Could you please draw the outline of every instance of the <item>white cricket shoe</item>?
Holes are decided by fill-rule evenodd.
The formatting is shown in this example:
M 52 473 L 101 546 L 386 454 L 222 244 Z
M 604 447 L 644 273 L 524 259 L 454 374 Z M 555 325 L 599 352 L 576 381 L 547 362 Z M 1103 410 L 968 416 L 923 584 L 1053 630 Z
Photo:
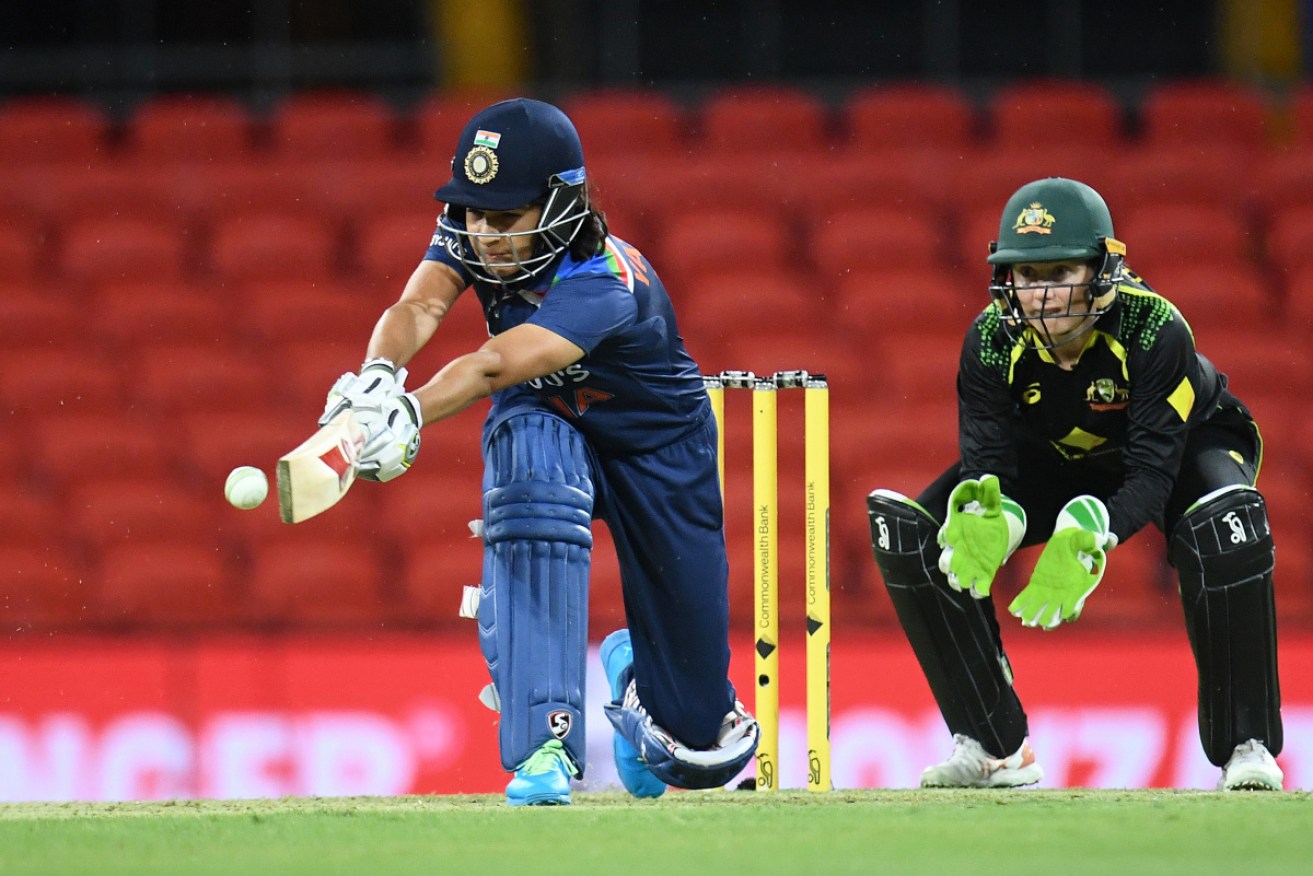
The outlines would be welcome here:
M 954 734 L 954 751 L 946 761 L 926 768 L 922 774 L 920 783 L 922 788 L 981 788 L 1014 787 L 1035 784 L 1043 778 L 1043 770 L 1037 762 L 1028 741 L 1024 741 L 1016 752 L 1005 758 L 995 758 L 985 751 L 977 740 L 962 734 Z
M 1231 757 L 1223 768 L 1223 772 L 1218 784 L 1218 789 L 1223 791 L 1240 790 L 1272 790 L 1279 791 L 1283 789 L 1283 773 L 1273 757 L 1264 745 L 1256 739 L 1250 739 L 1236 747 Z

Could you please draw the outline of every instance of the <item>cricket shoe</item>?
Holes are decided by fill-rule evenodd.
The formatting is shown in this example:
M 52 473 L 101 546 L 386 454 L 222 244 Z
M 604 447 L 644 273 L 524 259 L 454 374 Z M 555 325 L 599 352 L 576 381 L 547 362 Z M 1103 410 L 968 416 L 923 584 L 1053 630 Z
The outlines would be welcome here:
M 1223 768 L 1223 772 L 1218 784 L 1218 790 L 1229 791 L 1234 790 L 1279 791 L 1283 789 L 1283 773 L 1273 757 L 1263 743 L 1255 739 L 1250 739 L 1235 748 L 1231 757 Z
M 550 740 L 542 745 L 521 764 L 506 789 L 508 803 L 513 806 L 530 805 L 567 805 L 571 803 L 570 790 L 570 779 L 579 772 L 559 740 Z
M 1014 787 L 1035 784 L 1043 778 L 1043 770 L 1038 764 L 1028 741 L 1024 741 L 1016 752 L 1005 758 L 994 758 L 974 739 L 962 734 L 954 734 L 954 751 L 945 762 L 927 767 L 922 774 L 920 784 L 922 788 L 983 788 Z
M 613 753 L 616 769 L 623 785 L 630 794 L 639 798 L 659 798 L 666 790 L 666 784 L 653 775 L 630 742 L 617 732 L 613 738 Z M 608 635 L 600 645 L 600 657 L 610 687 L 612 700 L 621 700 L 625 694 L 631 672 L 626 671 L 632 666 L 633 654 L 629 631 L 623 628 Z

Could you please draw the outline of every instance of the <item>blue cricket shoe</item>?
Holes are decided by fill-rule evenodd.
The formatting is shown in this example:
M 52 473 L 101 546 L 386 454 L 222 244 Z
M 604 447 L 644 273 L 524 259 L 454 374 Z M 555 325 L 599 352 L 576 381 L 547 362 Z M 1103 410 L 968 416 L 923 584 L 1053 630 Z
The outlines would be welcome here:
M 613 752 L 616 768 L 623 785 L 630 794 L 639 798 L 657 798 L 666 791 L 666 784 L 653 775 L 631 744 L 617 732 L 613 738 Z M 600 645 L 600 657 L 610 688 L 613 700 L 622 700 L 632 674 L 633 652 L 629 631 L 623 628 L 608 635 Z
M 571 804 L 570 791 L 570 779 L 579 772 L 559 740 L 550 740 L 540 747 L 521 764 L 506 789 L 508 803 L 513 806 L 530 805 L 567 805 Z

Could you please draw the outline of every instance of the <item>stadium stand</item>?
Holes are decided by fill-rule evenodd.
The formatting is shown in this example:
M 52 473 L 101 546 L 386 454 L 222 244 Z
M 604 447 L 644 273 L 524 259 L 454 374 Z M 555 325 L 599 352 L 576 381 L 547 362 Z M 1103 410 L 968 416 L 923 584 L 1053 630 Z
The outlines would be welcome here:
M 575 124 L 590 162 L 613 155 L 652 155 L 673 154 L 680 151 L 685 133 L 684 110 L 675 100 L 659 92 L 636 89 L 602 88 L 588 91 L 577 92 L 564 101 L 562 107 Z
M 1084 146 L 1113 147 L 1123 138 L 1124 119 L 1121 104 L 1106 87 L 1090 82 L 1068 80 L 1026 79 L 1003 86 L 990 99 L 988 110 L 991 140 L 998 145 L 1031 143 L 1037 136 L 1048 146 Z
M 105 110 L 87 100 L 69 96 L 33 96 L 7 99 L 0 107 L 0 165 L 23 168 L 48 164 L 77 164 L 94 162 L 104 157 L 110 128 L 109 117 Z
M 125 128 L 123 150 L 125 155 L 141 164 L 189 164 L 242 160 L 250 156 L 255 118 L 244 104 L 232 97 L 216 94 L 167 94 L 147 98 L 135 108 Z
M 1179 80 L 1154 83 L 1142 99 L 1139 111 L 1143 139 L 1151 145 L 1184 144 L 1207 146 L 1222 144 L 1245 150 L 1259 151 L 1268 145 L 1267 106 L 1261 95 L 1249 87 L 1221 80 Z
M 881 84 L 855 89 L 844 102 L 841 111 L 852 149 L 860 151 L 881 151 L 890 148 L 960 150 L 969 148 L 976 141 L 976 115 L 973 106 L 960 91 L 950 86 L 918 83 L 914 84 Z

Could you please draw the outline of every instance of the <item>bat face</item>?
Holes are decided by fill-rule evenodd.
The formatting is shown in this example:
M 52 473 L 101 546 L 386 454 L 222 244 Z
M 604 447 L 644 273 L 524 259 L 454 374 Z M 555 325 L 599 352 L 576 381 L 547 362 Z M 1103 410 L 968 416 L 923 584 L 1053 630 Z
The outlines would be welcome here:
M 299 523 L 332 507 L 344 496 L 356 478 L 360 453 L 365 441 L 365 432 L 350 409 L 341 412 L 303 443 L 279 459 L 277 467 L 277 480 L 280 517 L 284 523 Z

